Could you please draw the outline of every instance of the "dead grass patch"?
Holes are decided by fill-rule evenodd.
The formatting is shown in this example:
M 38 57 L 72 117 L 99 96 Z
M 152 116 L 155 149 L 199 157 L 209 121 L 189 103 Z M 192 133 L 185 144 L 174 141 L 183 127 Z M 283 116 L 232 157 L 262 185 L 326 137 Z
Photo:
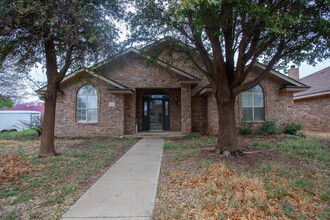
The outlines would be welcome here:
M 168 149 L 164 150 L 155 210 L 155 219 L 329 219 L 329 161 L 329 146 L 325 145 L 323 141 L 304 139 L 288 139 L 284 137 L 249 137 L 240 137 L 241 148 L 259 152 L 236 158 L 232 157 L 226 158 L 203 150 L 193 157 L 180 161 L 172 159 L 173 154 L 178 154 L 178 150 Z M 204 149 L 208 145 L 192 146 L 186 146 L 183 139 L 177 142 L 184 146 L 181 150 L 183 154 L 190 149 Z M 198 143 L 198 139 L 189 140 L 190 143 Z M 199 141 L 208 143 L 205 137 Z
M 0 211 L 0 219 L 60 219 L 67 209 L 96 181 L 135 143 L 128 139 L 96 138 L 94 139 L 57 139 L 55 142 L 56 150 L 62 154 L 59 156 L 44 158 L 40 158 L 37 156 L 40 144 L 40 140 L 0 140 Z

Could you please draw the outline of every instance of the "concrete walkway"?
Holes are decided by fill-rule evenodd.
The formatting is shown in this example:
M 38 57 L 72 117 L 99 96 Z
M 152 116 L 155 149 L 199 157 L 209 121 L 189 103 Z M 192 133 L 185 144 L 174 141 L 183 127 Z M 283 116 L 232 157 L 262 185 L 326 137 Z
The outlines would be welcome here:
M 109 169 L 69 210 L 61 217 L 65 220 L 74 219 L 90 219 L 94 218 L 101 219 L 151 219 L 153 209 L 155 202 L 158 180 L 161 162 L 164 139 L 142 139 L 137 143 Z

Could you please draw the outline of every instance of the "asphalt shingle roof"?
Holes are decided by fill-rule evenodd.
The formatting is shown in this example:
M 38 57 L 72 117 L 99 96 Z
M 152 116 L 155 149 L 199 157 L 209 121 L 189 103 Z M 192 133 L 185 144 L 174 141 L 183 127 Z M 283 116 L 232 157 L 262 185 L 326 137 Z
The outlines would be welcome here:
M 294 97 L 316 94 L 318 93 L 330 91 L 330 66 L 328 67 L 323 69 L 319 71 L 305 77 L 299 80 L 300 82 L 305 84 L 311 87 L 311 88 L 305 91 L 297 93 L 294 94 Z

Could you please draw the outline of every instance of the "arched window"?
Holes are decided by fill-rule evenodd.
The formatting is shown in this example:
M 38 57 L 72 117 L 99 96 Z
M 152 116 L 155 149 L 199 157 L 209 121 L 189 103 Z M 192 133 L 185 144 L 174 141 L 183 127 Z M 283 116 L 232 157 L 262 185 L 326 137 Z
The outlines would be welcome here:
M 241 96 L 242 100 L 243 121 L 263 121 L 264 119 L 264 102 L 263 91 L 261 87 L 262 86 L 257 85 L 257 86 L 243 92 Z
M 98 103 L 97 92 L 96 88 L 91 85 L 86 85 L 79 89 L 79 90 L 77 94 L 77 122 L 97 122 L 97 115 Z

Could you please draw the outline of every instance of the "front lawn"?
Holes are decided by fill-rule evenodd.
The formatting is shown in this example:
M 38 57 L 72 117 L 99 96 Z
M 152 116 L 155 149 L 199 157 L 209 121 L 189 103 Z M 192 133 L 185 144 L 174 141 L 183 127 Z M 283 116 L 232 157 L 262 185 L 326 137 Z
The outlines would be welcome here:
M 60 139 L 56 140 L 56 150 L 64 154 L 59 156 L 46 158 L 42 158 L 36 157 L 41 140 L 0 140 L 0 215 L 0 219 L 59 219 L 72 204 L 94 183 L 103 175 L 105 171 L 131 147 L 136 141 L 132 139 L 96 138 L 89 139 L 80 139 L 74 140 Z
M 30 129 L 26 130 L 20 131 L 12 131 L 4 132 L 0 132 L 0 138 L 9 137 L 13 137 L 22 136 L 35 134 L 38 133 L 34 130 Z
M 246 137 L 239 136 L 239 142 L 242 149 L 247 149 L 251 154 L 236 158 L 232 157 L 227 158 L 221 155 L 216 155 L 209 151 L 216 142 L 216 138 L 205 137 L 177 140 L 167 140 L 165 144 L 154 214 L 155 219 L 329 219 L 330 186 L 329 177 L 330 160 L 329 153 L 330 139 L 304 138 L 286 135 L 267 137 L 258 137 L 254 136 Z

